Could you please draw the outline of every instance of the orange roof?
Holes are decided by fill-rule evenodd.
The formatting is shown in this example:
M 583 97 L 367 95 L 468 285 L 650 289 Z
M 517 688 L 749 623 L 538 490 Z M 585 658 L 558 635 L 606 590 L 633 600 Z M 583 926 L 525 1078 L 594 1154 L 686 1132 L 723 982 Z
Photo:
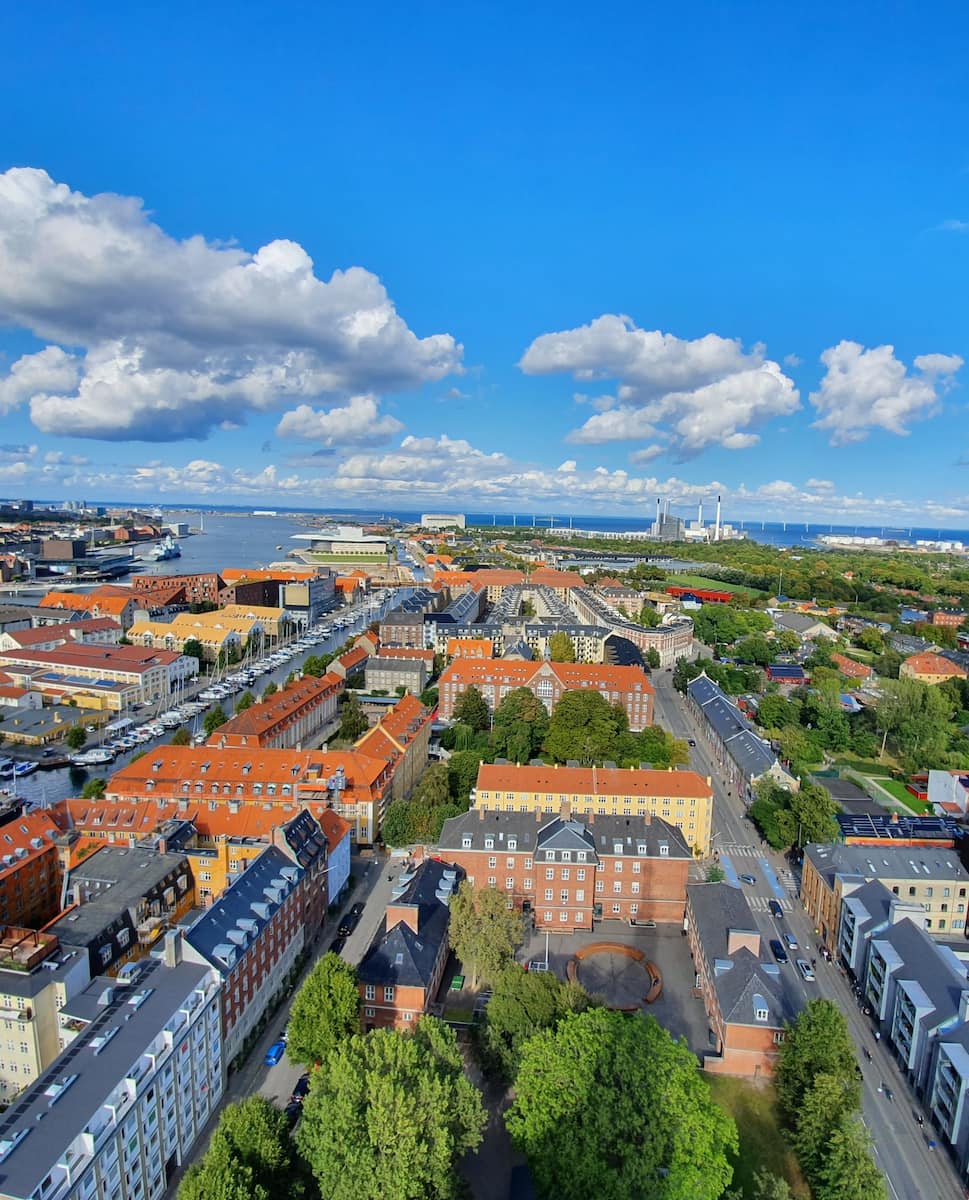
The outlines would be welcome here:
M 88 596 L 74 592 L 67 592 L 51 591 L 44 595 L 39 602 L 39 607 L 46 608 L 65 608 L 77 611 L 89 611 L 90 603 Z
M 369 653 L 363 646 L 355 645 L 352 649 L 339 656 L 337 661 L 348 671 L 365 661 L 369 658 Z
M 414 647 L 382 647 L 377 650 L 377 657 L 387 659 L 405 659 L 418 660 L 432 664 L 434 659 L 434 650 Z
M 630 692 L 637 688 L 644 693 L 652 694 L 654 689 L 641 667 L 586 663 L 561 663 L 507 660 L 490 660 L 460 657 L 454 659 L 441 675 L 440 684 L 455 682 L 469 685 L 496 682 L 516 687 L 530 687 L 537 677 L 550 674 L 556 677 L 564 689 L 577 690 L 591 687 Z
M 905 659 L 902 665 L 914 674 L 939 675 L 966 678 L 968 674 L 965 670 L 941 655 L 933 652 L 925 652 L 912 655 Z
M 329 853 L 333 852 L 338 845 L 351 833 L 353 826 L 333 810 L 324 808 L 316 816 L 327 840 Z
M 518 570 L 501 568 L 491 568 L 478 571 L 443 571 L 435 572 L 432 581 L 434 585 L 455 587 L 461 584 L 468 584 L 479 588 L 493 586 L 511 586 L 523 584 L 525 580 L 524 573 Z
M 541 766 L 481 763 L 478 770 L 477 791 L 480 800 L 482 791 L 492 792 L 519 791 L 537 793 L 584 796 L 657 796 L 711 798 L 712 790 L 705 778 L 692 771 L 625 768 Z
M 868 678 L 874 674 L 873 669 L 867 665 L 848 658 L 838 653 L 831 653 L 831 662 L 845 675 L 860 678 Z
M 215 730 L 209 740 L 209 744 L 218 744 L 220 738 L 227 736 L 244 736 L 265 737 L 305 707 L 322 704 L 324 700 L 343 689 L 345 684 L 341 677 L 329 672 L 320 677 L 307 676 L 289 683 L 266 700 L 254 704 L 231 718 Z
M 129 592 L 124 595 L 103 595 L 93 596 L 89 598 L 92 602 L 88 605 L 90 610 L 95 610 L 100 614 L 109 613 L 120 616 L 128 605 L 134 601 L 133 593 Z
M 495 650 L 492 639 L 476 638 L 449 638 L 447 644 L 447 656 L 452 657 L 466 657 L 491 659 Z
M 341 576 L 336 578 L 335 585 L 336 589 L 342 592 L 352 592 L 361 586 L 361 580 L 355 577 L 345 577 Z
M 36 651 L 27 650 L 0 652 L 0 657 L 20 664 L 56 667 L 100 667 L 104 669 L 134 672 L 143 672 L 156 667 L 169 665 L 183 656 L 178 652 L 143 647 L 84 642 L 80 642 L 50 650 Z
M 427 709 L 415 695 L 405 694 L 381 720 L 379 727 L 391 736 L 399 740 L 401 735 L 414 732 L 418 728 L 433 718 L 433 710 Z
M 35 811 L 18 817 L 0 826 L 0 878 L 17 870 L 24 864 L 51 850 L 53 838 L 59 835 L 60 831 L 57 825 L 46 811 Z
M 303 581 L 315 578 L 317 573 L 313 570 L 303 569 L 286 570 L 280 569 L 248 569 L 230 568 L 222 571 L 221 576 L 224 582 L 229 585 L 245 581 Z
M 531 573 L 529 580 L 534 585 L 556 588 L 571 587 L 584 587 L 585 583 L 581 575 L 574 572 L 560 571 L 542 566 Z

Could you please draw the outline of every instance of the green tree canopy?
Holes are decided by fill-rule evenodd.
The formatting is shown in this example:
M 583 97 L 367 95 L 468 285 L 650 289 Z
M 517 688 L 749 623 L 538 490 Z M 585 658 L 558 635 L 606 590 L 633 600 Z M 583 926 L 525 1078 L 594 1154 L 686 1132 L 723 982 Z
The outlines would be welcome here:
M 235 705 L 234 713 L 238 714 L 245 711 L 255 703 L 255 697 L 251 691 L 246 690 L 239 698 Z
M 891 739 L 900 754 L 932 766 L 943 761 L 952 728 L 950 724 L 951 703 L 946 692 L 913 679 L 903 677 L 895 681 L 884 681 L 882 687 L 882 697 L 877 708 L 879 726 Z
M 686 1042 L 675 1042 L 653 1017 L 594 1008 L 564 1017 L 555 1028 L 537 1034 L 525 1044 L 515 1084 L 516 1099 L 505 1119 L 513 1140 L 527 1158 L 541 1194 L 567 1200 L 627 1200 L 631 1197 L 648 1197 L 652 1200 L 718 1200 L 733 1177 L 728 1155 L 738 1152 L 737 1130 L 731 1118 L 713 1102 Z
M 551 972 L 534 972 L 523 970 L 516 964 L 510 963 L 499 971 L 492 983 L 492 994 L 488 1003 L 482 1037 L 485 1051 L 507 1081 L 514 1080 L 523 1047 L 532 1036 L 544 1029 L 553 1028 L 561 1018 L 571 1012 L 580 1012 L 591 1006 L 592 1000 L 578 983 L 563 983 Z
M 789 1027 L 780 1052 L 775 1073 L 775 1084 L 782 1112 L 789 1126 L 796 1130 L 798 1117 L 807 1095 L 818 1076 L 827 1075 L 842 1084 L 853 1100 L 852 1108 L 857 1108 L 860 1098 L 856 1053 L 844 1016 L 835 1004 L 827 1000 L 812 998 Z
M 301 1196 L 302 1189 L 284 1114 L 262 1096 L 250 1096 L 246 1100 L 228 1105 L 224 1110 L 204 1156 L 189 1168 L 179 1188 L 177 1200 L 269 1200 L 278 1195 L 278 1181 L 285 1178 L 290 1195 Z
M 194 637 L 186 640 L 182 647 L 182 651 L 183 655 L 195 657 L 201 665 L 204 658 L 204 649 L 200 641 Z
M 457 722 L 465 725 L 475 732 L 488 729 L 491 723 L 491 711 L 480 690 L 475 685 L 469 685 L 460 695 L 454 706 L 453 713 L 453 719 Z
M 221 706 L 215 706 L 206 712 L 203 721 L 203 729 L 207 737 L 212 735 L 218 728 L 226 722 L 227 717 Z
M 869 1134 L 858 1116 L 842 1118 L 831 1132 L 825 1156 L 812 1183 L 815 1200 L 888 1200 L 884 1179 L 873 1159 Z
M 556 761 L 563 762 L 573 758 L 586 765 L 618 758 L 619 739 L 628 729 L 628 721 L 625 711 L 619 703 L 611 704 L 598 692 L 590 689 L 565 691 L 555 706 L 550 720 L 544 748 Z
M 292 1003 L 287 1029 L 287 1054 L 294 1063 L 307 1064 L 320 1062 L 333 1048 L 358 1030 L 359 1008 L 359 995 L 355 968 L 335 954 L 327 953 L 319 960 L 303 982 Z
M 563 663 L 574 663 L 576 659 L 575 644 L 565 631 L 556 631 L 548 638 L 548 650 L 551 661 Z
M 102 778 L 90 778 L 83 786 L 81 793 L 81 799 L 101 799 L 105 795 L 107 784 L 106 780 Z
M 369 727 L 369 722 L 356 696 L 350 693 L 342 707 L 341 713 L 340 736 L 344 741 L 355 742 Z
M 295 1142 L 313 1171 L 327 1200 L 453 1200 L 458 1192 L 454 1166 L 463 1154 L 479 1145 L 486 1119 L 479 1092 L 466 1076 L 454 1033 L 435 1018 L 423 1016 L 410 1036 L 386 1029 L 352 1037 L 336 1046 L 313 1075 Z
M 494 753 L 516 762 L 526 763 L 541 750 L 549 727 L 549 714 L 542 702 L 529 688 L 522 687 L 509 691 L 501 701 L 494 714 L 492 744 Z
M 86 743 L 87 738 L 84 728 L 79 725 L 72 725 L 65 735 L 65 743 L 70 750 L 75 751 L 80 750 Z
M 478 770 L 482 757 L 480 753 L 472 749 L 454 750 L 447 763 L 450 800 L 465 812 L 470 804 L 470 790 L 476 786 Z
M 495 888 L 475 888 L 466 880 L 461 883 L 450 904 L 449 938 L 451 947 L 463 966 L 472 976 L 472 989 L 476 988 L 479 977 L 486 982 L 493 981 L 505 965 L 513 959 L 515 951 L 524 941 L 522 914 L 507 907 L 506 895 Z
M 278 686 L 274 681 L 270 681 L 263 691 L 262 696 L 263 702 L 278 692 Z
M 173 735 L 170 742 L 171 745 L 189 745 L 192 739 L 187 726 L 180 726 Z

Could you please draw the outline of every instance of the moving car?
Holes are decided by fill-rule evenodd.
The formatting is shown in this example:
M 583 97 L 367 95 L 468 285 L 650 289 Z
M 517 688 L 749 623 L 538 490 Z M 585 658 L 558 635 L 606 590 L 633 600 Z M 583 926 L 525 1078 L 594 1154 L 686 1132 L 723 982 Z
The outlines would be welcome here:
M 806 959 L 798 958 L 795 965 L 805 981 L 810 982 L 815 980 L 815 974 L 810 964 Z
M 755 875 L 748 873 L 739 874 L 739 879 L 744 883 L 751 885 L 755 885 L 757 881 Z
M 771 939 L 769 944 L 772 952 L 777 962 L 781 964 L 785 964 L 789 961 L 788 956 L 781 942 L 777 939 Z
M 793 951 L 798 949 L 798 942 L 792 933 L 788 932 L 784 932 L 782 935 L 788 949 Z
M 775 899 L 771 899 L 768 904 L 769 912 L 777 919 L 782 919 L 783 915 L 783 911 L 779 902 Z
M 285 1040 L 278 1040 L 270 1046 L 266 1053 L 264 1060 L 264 1064 L 268 1066 L 274 1066 L 278 1064 L 284 1055 L 286 1048 L 286 1044 Z

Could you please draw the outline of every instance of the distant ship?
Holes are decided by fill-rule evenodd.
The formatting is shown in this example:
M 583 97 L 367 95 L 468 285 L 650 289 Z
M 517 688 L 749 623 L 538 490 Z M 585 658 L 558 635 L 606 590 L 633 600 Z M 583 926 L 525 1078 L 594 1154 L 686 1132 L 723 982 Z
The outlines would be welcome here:
M 167 561 L 181 557 L 181 550 L 177 543 L 170 534 L 163 541 L 155 546 L 150 553 L 152 559 L 159 562 L 163 561 Z

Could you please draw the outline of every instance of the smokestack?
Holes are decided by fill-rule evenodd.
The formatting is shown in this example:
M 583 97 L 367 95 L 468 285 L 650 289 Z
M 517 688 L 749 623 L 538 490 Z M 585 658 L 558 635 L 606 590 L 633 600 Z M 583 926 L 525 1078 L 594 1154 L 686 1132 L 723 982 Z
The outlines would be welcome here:
M 718 494 L 716 509 L 716 515 L 714 537 L 714 541 L 720 541 L 721 515 L 721 498 Z
M 698 524 L 702 529 L 703 521 L 703 503 L 702 498 L 698 502 Z

